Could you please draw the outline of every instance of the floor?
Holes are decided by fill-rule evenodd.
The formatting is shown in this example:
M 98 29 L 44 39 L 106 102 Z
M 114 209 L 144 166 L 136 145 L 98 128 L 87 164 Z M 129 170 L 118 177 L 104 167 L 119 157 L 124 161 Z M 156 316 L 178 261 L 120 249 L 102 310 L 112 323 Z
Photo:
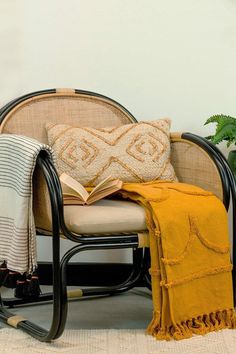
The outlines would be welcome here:
M 94 354 L 130 354 L 134 353 L 139 354 L 222 354 L 235 354 L 236 337 L 235 330 L 228 330 L 211 333 L 205 336 L 194 336 L 193 338 L 180 341 L 157 341 L 151 336 L 145 335 L 145 330 L 151 319 L 152 315 L 152 306 L 151 293 L 146 288 L 136 288 L 121 295 L 109 297 L 84 299 L 70 301 L 66 329 L 63 334 L 57 341 L 50 343 L 43 343 L 36 340 L 20 330 L 13 329 L 0 322 L 1 331 L 0 329 L 0 354 L 43 354 L 47 353 Z M 43 304 L 34 306 L 19 307 L 12 310 L 16 314 L 20 314 L 41 326 L 47 329 L 50 325 L 51 313 L 51 304 Z M 8 290 L 3 290 L 3 297 L 12 296 L 12 292 Z M 41 287 L 45 293 L 51 290 L 47 287 Z
M 83 298 L 79 300 L 70 300 L 69 305 L 66 329 L 139 329 L 146 329 L 152 317 L 152 303 L 151 294 L 149 290 L 145 288 L 136 288 L 119 295 L 106 297 L 94 298 Z M 39 305 L 19 307 L 10 310 L 15 314 L 19 314 L 45 328 L 49 328 L 51 321 L 51 313 L 52 305 L 43 303 Z M 2 293 L 2 297 L 12 297 L 12 291 L 8 289 L 3 289 Z M 50 287 L 46 286 L 42 286 L 42 291 L 46 292 L 50 291 Z M 0 327 L 7 327 L 4 324 L 0 322 Z

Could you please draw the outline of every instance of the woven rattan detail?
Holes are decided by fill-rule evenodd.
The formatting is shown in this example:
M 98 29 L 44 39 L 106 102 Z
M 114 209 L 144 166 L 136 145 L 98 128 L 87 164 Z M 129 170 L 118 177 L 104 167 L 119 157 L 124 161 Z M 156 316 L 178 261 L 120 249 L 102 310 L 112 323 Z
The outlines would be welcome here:
M 56 93 L 40 95 L 26 100 L 20 103 L 7 114 L 1 125 L 0 132 L 5 133 L 14 133 L 29 136 L 47 144 L 47 139 L 45 127 L 45 123 L 49 121 L 55 123 L 66 123 L 73 126 L 83 126 L 101 128 L 108 126 L 118 126 L 133 122 L 132 116 L 130 115 L 117 104 L 110 100 L 100 97 L 72 93 L 71 91 L 67 92 L 58 90 L 60 91 Z
M 74 290 L 69 290 L 67 293 L 67 295 L 69 299 L 81 297 L 83 296 L 83 290 L 81 289 L 72 289 Z
M 138 248 L 150 248 L 150 241 L 149 232 L 147 231 L 142 231 L 144 232 L 139 232 L 138 235 Z
M 56 91 L 58 93 L 67 93 L 72 94 L 70 93 L 75 93 L 75 89 L 69 88 L 57 88 Z
M 213 192 L 218 198 L 223 199 L 223 192 L 221 180 L 219 173 L 216 166 L 213 161 L 207 153 L 201 148 L 197 145 L 187 140 L 175 137 L 173 134 L 171 142 L 171 162 L 174 168 L 179 181 L 191 184 L 196 185 L 206 190 Z
M 26 321 L 26 318 L 22 317 L 24 316 L 18 315 L 14 315 L 10 317 L 9 317 L 7 321 L 7 324 L 15 328 L 17 328 L 18 324 L 23 321 Z

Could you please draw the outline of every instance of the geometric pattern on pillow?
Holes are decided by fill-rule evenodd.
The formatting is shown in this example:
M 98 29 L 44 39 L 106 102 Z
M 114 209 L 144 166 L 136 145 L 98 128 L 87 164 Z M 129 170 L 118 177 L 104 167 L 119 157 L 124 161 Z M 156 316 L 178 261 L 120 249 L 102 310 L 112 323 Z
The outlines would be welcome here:
M 110 175 L 125 182 L 145 182 L 159 179 L 172 181 L 177 180 L 174 170 L 170 162 L 170 142 L 169 137 L 170 123 L 170 119 L 162 119 L 154 121 L 145 121 L 137 123 L 128 124 L 117 127 L 112 127 L 96 129 L 89 127 L 74 127 L 64 124 L 58 124 L 48 123 L 46 127 L 49 145 L 53 148 L 56 156 L 56 166 L 59 174 L 65 172 L 77 180 L 85 186 L 93 186 L 98 184 L 102 180 Z

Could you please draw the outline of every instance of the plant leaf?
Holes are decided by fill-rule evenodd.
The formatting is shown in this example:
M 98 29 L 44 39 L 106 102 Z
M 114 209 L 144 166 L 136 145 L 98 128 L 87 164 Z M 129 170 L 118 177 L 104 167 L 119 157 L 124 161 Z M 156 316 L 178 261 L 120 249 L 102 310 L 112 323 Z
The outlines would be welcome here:
M 229 116 L 221 114 L 217 115 L 214 115 L 207 119 L 207 121 L 203 124 L 206 125 L 210 123 L 214 123 L 215 122 L 219 124 L 225 122 L 225 121 L 229 122 L 236 123 L 236 118 Z
M 212 141 L 215 144 L 217 144 L 224 140 L 228 141 L 227 142 L 227 147 L 234 143 L 235 145 L 236 141 L 236 118 L 235 118 L 221 114 L 222 115 L 215 115 L 211 117 L 206 121 L 205 125 L 213 122 L 217 123 L 215 135 L 209 136 L 208 139 Z

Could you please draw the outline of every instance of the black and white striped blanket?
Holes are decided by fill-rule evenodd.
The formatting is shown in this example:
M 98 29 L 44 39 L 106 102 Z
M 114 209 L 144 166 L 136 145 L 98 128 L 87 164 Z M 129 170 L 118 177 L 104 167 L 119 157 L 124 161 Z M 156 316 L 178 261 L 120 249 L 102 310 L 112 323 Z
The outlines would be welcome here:
M 37 266 L 36 241 L 36 234 L 32 206 L 33 197 L 32 192 L 32 178 L 36 163 L 36 160 L 40 151 L 45 150 L 53 160 L 53 152 L 50 147 L 35 140 L 24 136 L 9 134 L 0 134 L 0 261 L 5 261 L 9 270 L 15 271 L 21 273 L 32 273 Z

